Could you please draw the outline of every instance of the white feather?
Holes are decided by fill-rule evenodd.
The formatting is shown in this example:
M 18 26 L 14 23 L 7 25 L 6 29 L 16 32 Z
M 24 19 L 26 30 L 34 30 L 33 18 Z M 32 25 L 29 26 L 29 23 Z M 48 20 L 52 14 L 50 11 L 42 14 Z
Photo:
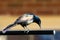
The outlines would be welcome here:
M 25 15 L 19 20 L 22 21 L 31 20 L 33 17 L 33 15 Z
M 32 20 L 28 20 L 27 23 L 32 23 L 34 21 Z

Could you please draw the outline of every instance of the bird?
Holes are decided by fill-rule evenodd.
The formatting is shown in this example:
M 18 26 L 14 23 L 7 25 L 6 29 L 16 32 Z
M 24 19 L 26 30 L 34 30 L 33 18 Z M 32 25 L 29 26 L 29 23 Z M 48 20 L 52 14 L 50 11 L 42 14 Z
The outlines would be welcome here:
M 30 31 L 28 31 L 29 29 L 26 27 L 30 24 L 32 23 L 36 23 L 40 26 L 38 27 L 41 27 L 41 19 L 36 15 L 32 13 L 28 12 L 26 13 L 25 13 L 17 18 L 15 22 L 9 25 L 5 28 L 4 28 L 2 32 L 5 33 L 7 32 L 5 31 L 7 31 L 12 27 L 16 25 L 20 25 L 28 32 Z M 25 29 L 28 29 L 28 30 L 27 30 Z

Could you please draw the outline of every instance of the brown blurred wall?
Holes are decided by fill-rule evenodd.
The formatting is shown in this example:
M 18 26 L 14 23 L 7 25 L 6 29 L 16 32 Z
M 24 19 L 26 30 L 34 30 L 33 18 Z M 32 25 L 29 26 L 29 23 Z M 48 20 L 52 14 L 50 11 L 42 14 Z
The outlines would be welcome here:
M 9 35 L 7 38 L 7 40 L 29 40 L 29 36 L 27 35 Z
M 25 12 L 32 12 L 36 14 L 43 15 L 59 15 L 60 13 L 60 0 L 0 0 L 0 15 L 4 14 L 5 16 L 5 14 L 16 15 L 23 14 Z

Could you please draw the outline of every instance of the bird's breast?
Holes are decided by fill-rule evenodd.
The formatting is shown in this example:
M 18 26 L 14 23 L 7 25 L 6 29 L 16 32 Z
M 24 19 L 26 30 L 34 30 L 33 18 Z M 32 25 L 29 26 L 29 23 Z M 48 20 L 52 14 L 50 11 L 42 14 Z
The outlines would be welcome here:
M 22 22 L 20 23 L 23 27 L 28 25 L 27 22 Z

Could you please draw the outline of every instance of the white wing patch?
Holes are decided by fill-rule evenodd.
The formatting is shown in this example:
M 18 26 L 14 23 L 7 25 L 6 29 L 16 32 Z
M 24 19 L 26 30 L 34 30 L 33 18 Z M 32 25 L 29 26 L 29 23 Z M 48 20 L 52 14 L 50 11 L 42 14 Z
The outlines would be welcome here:
M 32 23 L 33 22 L 33 18 L 32 20 L 28 20 L 27 23 Z
M 20 22 L 29 21 L 26 23 L 29 23 L 33 21 L 34 20 L 30 20 L 33 19 L 33 15 L 28 15 L 26 14 L 24 15 L 20 18 L 18 22 Z
M 33 15 L 27 15 L 23 16 L 20 20 L 22 21 L 31 20 L 33 17 Z

